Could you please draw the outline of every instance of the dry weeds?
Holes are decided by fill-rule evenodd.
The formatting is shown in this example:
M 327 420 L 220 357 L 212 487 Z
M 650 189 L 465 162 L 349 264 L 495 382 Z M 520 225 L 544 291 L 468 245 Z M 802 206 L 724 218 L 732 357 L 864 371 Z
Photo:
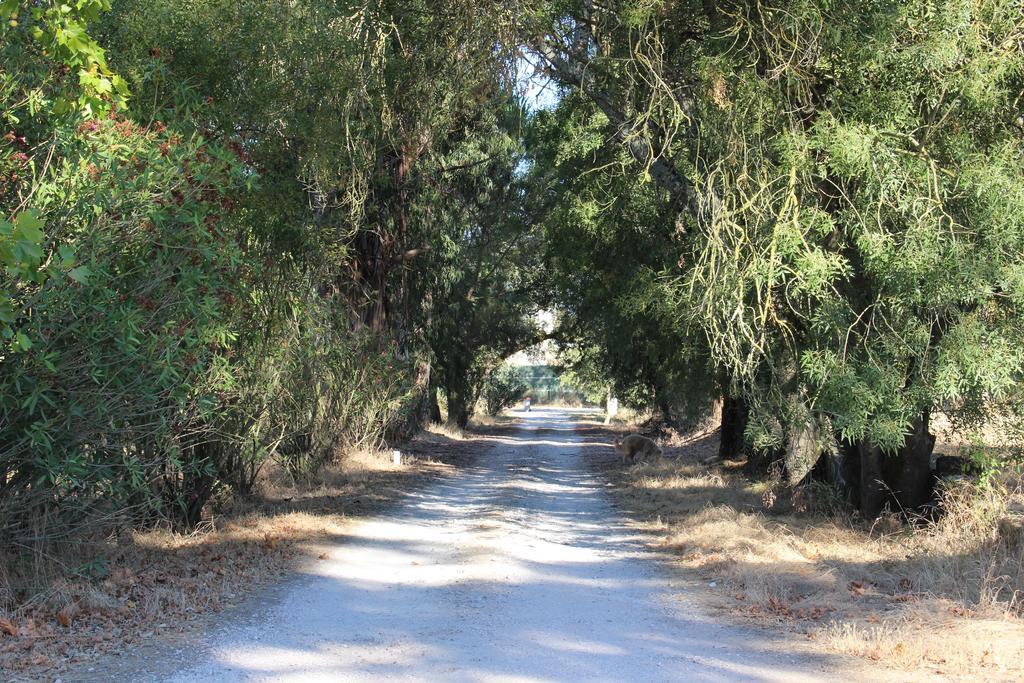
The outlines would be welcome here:
M 717 434 L 711 430 L 662 441 L 666 457 L 624 468 L 611 447 L 613 433 L 586 426 L 597 446 L 591 462 L 611 479 L 619 506 L 653 533 L 651 542 L 676 555 L 680 564 L 705 580 L 711 603 L 745 619 L 795 628 L 831 651 L 855 655 L 906 671 L 968 678 L 983 674 L 987 680 L 1023 680 L 1024 672 L 1024 543 L 1012 508 L 1022 500 L 1019 486 L 983 487 L 966 483 L 945 492 L 942 519 L 910 528 L 888 518 L 873 525 L 854 523 L 841 502 L 801 492 L 794 495 L 764 482 L 751 482 L 729 463 L 706 466 L 700 463 L 717 452 Z
M 259 498 L 214 511 L 196 532 L 185 535 L 162 529 L 131 532 L 66 549 L 66 555 L 47 564 L 17 565 L 11 556 L 0 555 L 0 672 L 23 680 L 77 670 L 106 652 L 173 638 L 195 628 L 196 621 L 249 599 L 255 592 L 315 556 L 317 544 L 343 534 L 353 518 L 364 516 L 393 501 L 397 495 L 472 459 L 487 443 L 485 435 L 432 430 L 401 446 L 403 463 L 395 466 L 391 453 L 350 452 L 324 471 L 318 486 L 301 489 L 291 486 L 285 473 L 270 468 L 262 478 Z

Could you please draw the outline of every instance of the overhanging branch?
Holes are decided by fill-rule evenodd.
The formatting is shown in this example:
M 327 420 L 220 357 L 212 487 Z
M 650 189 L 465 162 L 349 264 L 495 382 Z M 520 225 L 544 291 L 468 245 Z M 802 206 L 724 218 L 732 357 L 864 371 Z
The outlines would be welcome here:
M 543 39 L 536 39 L 532 47 L 544 62 L 548 75 L 568 87 L 576 88 L 589 97 L 607 117 L 613 126 L 615 137 L 638 162 L 648 169 L 655 182 L 670 194 L 674 203 L 695 217 L 698 215 L 699 200 L 693 184 L 679 172 L 671 162 L 654 154 L 650 146 L 645 144 L 639 131 L 614 104 L 609 96 L 598 87 L 592 74 L 587 71 L 589 60 L 576 55 L 571 59 L 565 58 L 551 45 Z

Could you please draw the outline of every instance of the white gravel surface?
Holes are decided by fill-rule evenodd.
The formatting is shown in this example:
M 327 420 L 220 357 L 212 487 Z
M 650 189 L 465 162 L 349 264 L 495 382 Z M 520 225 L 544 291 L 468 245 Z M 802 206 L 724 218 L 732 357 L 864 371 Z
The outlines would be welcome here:
M 476 464 L 407 497 L 389 512 L 353 525 L 350 536 L 329 548 L 327 560 L 311 563 L 304 575 L 275 593 L 256 615 L 225 625 L 207 638 L 208 647 L 185 654 L 174 668 L 158 667 L 148 678 L 165 681 L 366 681 L 389 680 L 466 681 L 793 681 L 833 679 L 839 662 L 800 647 L 794 636 L 719 624 L 686 594 L 700 588 L 675 582 L 662 559 L 648 551 L 612 506 L 608 493 L 582 460 L 585 451 L 567 413 L 555 411 L 524 413 L 519 431 L 483 454 Z

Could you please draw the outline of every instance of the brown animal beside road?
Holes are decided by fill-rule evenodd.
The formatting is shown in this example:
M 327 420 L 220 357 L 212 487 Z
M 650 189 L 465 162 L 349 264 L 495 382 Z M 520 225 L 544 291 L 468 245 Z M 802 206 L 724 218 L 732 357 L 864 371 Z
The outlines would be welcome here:
M 632 434 L 620 440 L 616 440 L 615 447 L 623 456 L 624 462 L 636 462 L 637 456 L 641 454 L 644 458 L 662 455 L 662 451 L 658 445 L 651 439 L 638 434 Z

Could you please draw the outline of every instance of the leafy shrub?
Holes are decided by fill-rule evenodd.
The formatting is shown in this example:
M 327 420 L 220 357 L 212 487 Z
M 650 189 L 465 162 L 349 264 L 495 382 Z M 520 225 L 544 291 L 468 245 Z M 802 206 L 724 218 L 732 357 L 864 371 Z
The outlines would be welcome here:
M 512 405 L 522 397 L 527 389 L 519 370 L 507 365 L 503 365 L 488 375 L 484 383 L 482 394 L 488 414 L 497 415 L 506 408 Z
M 262 464 L 274 457 L 297 479 L 310 481 L 339 448 L 379 446 L 386 431 L 409 417 L 420 394 L 414 356 L 352 323 L 350 300 L 324 293 L 323 284 L 337 273 L 337 253 L 327 254 L 303 214 L 266 211 L 253 189 L 260 171 L 245 140 L 227 139 L 211 125 L 211 109 L 170 73 L 158 49 L 131 67 L 132 87 L 139 93 L 140 109 L 128 110 L 126 82 L 107 68 L 104 53 L 85 28 L 111 5 L 107 0 L 88 0 L 54 14 L 46 5 L 21 14 L 21 3 L 0 2 L 3 27 L 0 122 L 8 131 L 0 136 L 0 262 L 0 444 L 0 540 L 22 549 L 76 535 L 91 525 L 146 524 L 162 520 L 192 527 L 215 490 L 250 495 Z
M 243 259 L 228 193 L 245 183 L 240 165 L 224 150 L 193 134 L 173 132 L 159 123 L 144 129 L 122 116 L 57 128 L 50 144 L 50 164 L 32 180 L 37 211 L 48 232 L 43 263 L 64 263 L 73 267 L 47 267 L 49 277 L 27 280 L 6 273 L 2 289 L 9 291 L 16 333 L 6 342 L 0 375 L 0 436 L 4 445 L 0 460 L 6 483 L 0 498 L 7 533 L 30 509 L 48 507 L 62 528 L 84 515 L 132 508 L 189 507 L 201 499 L 212 471 L 209 428 L 221 394 L 231 383 L 229 358 L 235 333 L 231 322 L 239 312 L 238 284 L 251 276 L 254 266 Z
M 296 482 L 314 481 L 321 468 L 341 450 L 381 447 L 384 435 L 406 407 L 415 401 L 417 389 L 409 378 L 415 375 L 410 362 L 399 358 L 394 349 L 365 334 L 357 333 L 336 325 L 313 326 L 311 317 L 291 329 L 285 338 L 286 350 L 273 366 L 266 364 L 266 372 L 272 376 L 273 393 L 260 398 L 270 406 L 263 430 L 278 435 L 277 444 L 272 450 L 273 456 Z

